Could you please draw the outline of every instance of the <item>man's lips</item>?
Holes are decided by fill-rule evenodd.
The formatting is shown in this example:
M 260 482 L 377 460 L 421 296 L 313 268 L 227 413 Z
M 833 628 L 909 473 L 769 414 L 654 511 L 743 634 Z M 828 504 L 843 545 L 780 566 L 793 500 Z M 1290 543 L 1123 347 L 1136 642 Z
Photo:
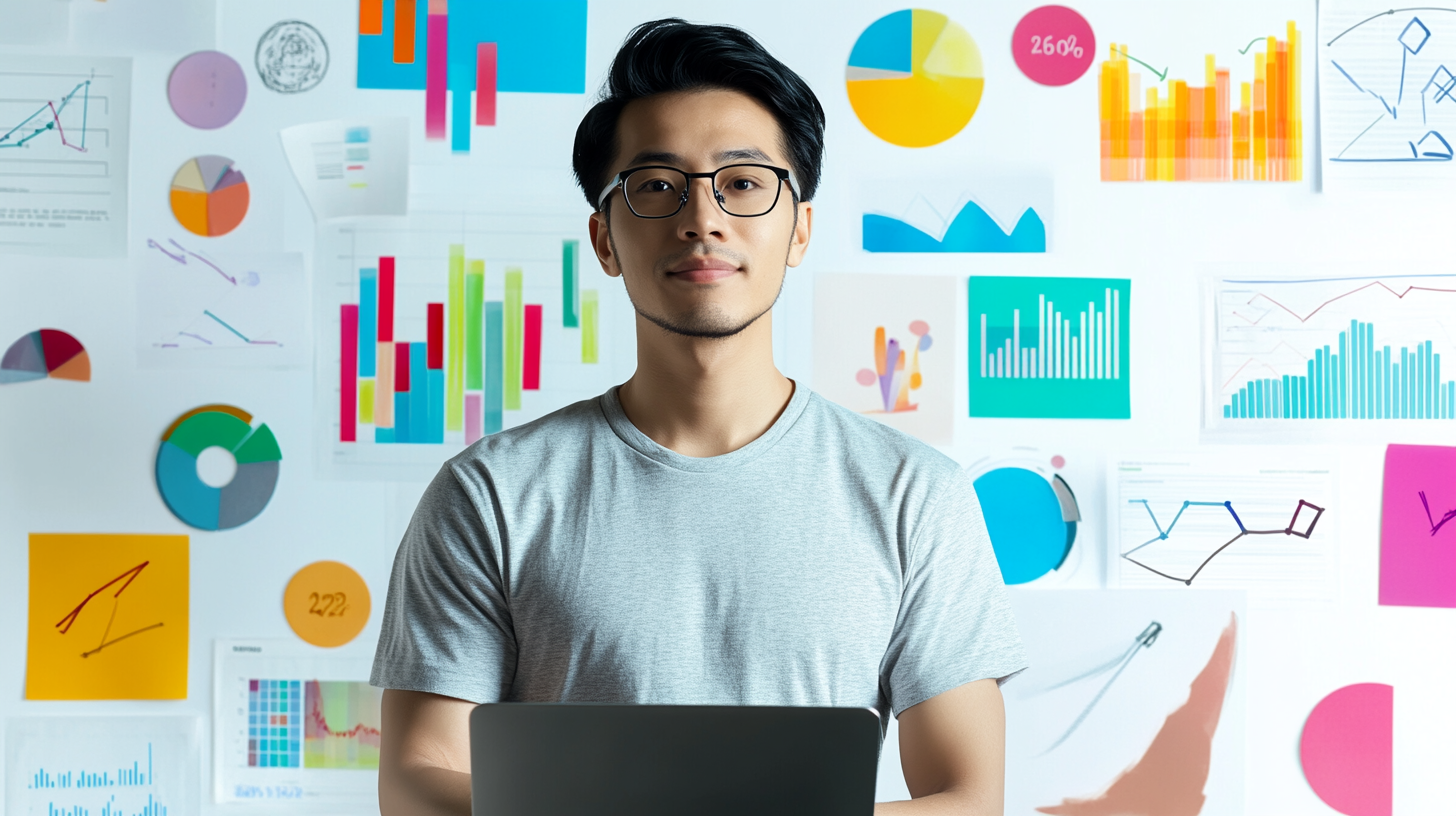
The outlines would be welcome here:
M 710 258 L 701 258 L 686 261 L 678 264 L 668 271 L 668 275 L 676 279 L 696 283 L 705 283 L 717 281 L 735 274 L 738 270 L 737 266 L 727 261 Z

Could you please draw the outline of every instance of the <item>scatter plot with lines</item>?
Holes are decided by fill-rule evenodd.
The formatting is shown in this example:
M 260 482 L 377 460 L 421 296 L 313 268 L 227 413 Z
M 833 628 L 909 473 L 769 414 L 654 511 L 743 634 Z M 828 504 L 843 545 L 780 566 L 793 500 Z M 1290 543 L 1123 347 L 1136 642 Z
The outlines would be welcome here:
M 371 648 L 344 647 L 325 651 L 296 640 L 217 640 L 215 648 L 214 682 L 215 718 L 214 773 L 216 802 L 302 802 L 348 806 L 361 812 L 374 804 L 379 755 L 382 691 L 367 684 L 372 656 Z
M 292 367 L 308 363 L 307 329 L 308 298 L 302 258 L 297 252 L 260 255 L 225 255 L 205 250 L 202 238 L 149 237 L 136 254 L 138 353 L 142 365 L 159 368 L 230 367 Z
M 1412 431 L 1450 429 L 1456 418 L 1456 274 L 1379 277 L 1370 276 L 1309 279 L 1221 279 L 1209 282 L 1205 342 L 1204 431 L 1216 434 L 1262 436 L 1272 441 L 1350 440 L 1357 433 L 1389 435 L 1370 428 L 1402 420 Z
M 36 700 L 184 699 L 187 695 L 189 608 L 189 543 L 185 535 L 30 534 L 29 618 L 26 672 L 26 698 Z
M 1320 3 L 1320 103 L 1325 177 L 1332 180 L 1403 181 L 1453 179 L 1453 147 L 1456 143 L 1456 8 L 1420 7 L 1392 9 L 1356 0 L 1325 0 Z
M 1256 597 L 1303 600 L 1331 599 L 1337 590 L 1338 538 L 1335 533 L 1335 481 L 1330 463 L 1311 457 L 1291 458 L 1262 450 L 1234 455 L 1165 456 L 1123 460 L 1112 463 L 1109 516 L 1114 524 L 1109 540 L 1109 584 L 1129 588 L 1247 589 Z
M 126 251 L 129 102 L 131 65 L 130 59 L 0 55 L 0 190 L 0 253 L 81 256 L 122 256 Z

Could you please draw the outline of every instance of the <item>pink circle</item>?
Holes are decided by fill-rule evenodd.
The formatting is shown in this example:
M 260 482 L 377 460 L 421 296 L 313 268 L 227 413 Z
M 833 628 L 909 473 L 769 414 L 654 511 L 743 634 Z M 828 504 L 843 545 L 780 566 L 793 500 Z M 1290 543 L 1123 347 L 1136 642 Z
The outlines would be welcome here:
M 1016 26 L 1012 40 L 1012 51 L 1016 63 L 1026 76 L 1037 83 L 1050 86 L 1067 85 L 1083 76 L 1095 59 L 1096 43 L 1091 26 L 1083 16 L 1073 9 L 1063 6 L 1049 5 L 1037 8 L 1026 14 Z
M 200 129 L 214 129 L 222 127 L 233 121 L 243 108 L 247 94 L 247 81 L 241 66 L 230 56 L 218 51 L 198 51 L 178 61 L 168 80 L 168 99 L 175 114 L 187 124 Z
M 922 320 L 914 320 L 909 325 L 909 329 L 912 334 L 918 337 L 929 333 L 928 323 Z
M 1060 469 L 1065 466 L 1065 460 L 1063 456 L 1059 455 L 1054 455 L 1051 459 L 1052 466 L 1056 469 Z
M 856 381 L 863 386 L 873 385 L 877 378 L 875 372 L 869 369 L 860 369 L 856 374 Z

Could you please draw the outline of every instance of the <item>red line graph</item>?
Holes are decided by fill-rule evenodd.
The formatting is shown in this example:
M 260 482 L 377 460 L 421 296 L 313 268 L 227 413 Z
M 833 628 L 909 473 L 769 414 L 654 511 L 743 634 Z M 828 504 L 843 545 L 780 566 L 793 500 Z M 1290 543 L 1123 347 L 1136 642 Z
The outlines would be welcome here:
M 1413 292 L 1430 292 L 1456 294 L 1456 289 L 1446 289 L 1430 287 L 1410 286 L 1399 293 L 1381 281 L 1375 281 L 1325 301 L 1307 314 L 1302 316 L 1297 312 L 1263 293 L 1258 293 L 1248 301 L 1248 305 L 1252 305 L 1258 300 L 1262 299 L 1295 318 L 1302 323 L 1306 322 L 1326 307 L 1344 298 L 1352 296 L 1367 289 L 1379 287 L 1399 299 L 1403 299 Z M 1233 314 L 1251 325 L 1257 325 L 1276 309 L 1272 309 L 1253 320 L 1235 311 Z
M 125 583 L 116 590 L 113 597 L 119 598 L 122 593 L 150 562 L 145 561 L 140 564 L 126 571 L 89 594 L 84 600 L 59 622 L 55 626 L 60 630 L 61 634 L 67 633 L 85 607 L 92 599 L 112 585 L 126 578 Z
M 310 703 L 305 724 L 305 739 L 321 739 L 329 737 L 348 739 L 356 739 L 361 743 L 378 747 L 380 743 L 380 730 L 360 722 L 346 731 L 335 731 L 331 729 L 323 712 L 323 695 L 320 681 L 307 681 L 306 697 Z

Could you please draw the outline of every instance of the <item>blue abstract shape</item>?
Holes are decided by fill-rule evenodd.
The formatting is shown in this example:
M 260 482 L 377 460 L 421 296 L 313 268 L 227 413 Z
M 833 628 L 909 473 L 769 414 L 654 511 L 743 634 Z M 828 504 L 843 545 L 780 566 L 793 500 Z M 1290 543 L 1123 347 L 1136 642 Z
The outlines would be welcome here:
M 1059 567 L 1066 559 L 1074 539 L 1075 523 L 1065 521 L 1062 505 L 1050 482 L 1038 472 L 1018 467 L 1003 467 L 989 471 L 974 480 L 974 486 L 1004 581 L 1008 585 L 1022 584 L 1036 579 Z
M 910 73 L 913 69 L 913 10 L 906 9 L 881 17 L 864 30 L 854 44 L 847 66 Z
M 884 215 L 868 214 L 863 215 L 863 250 L 871 252 L 960 253 L 1038 253 L 1046 251 L 1046 228 L 1041 218 L 1032 207 L 1025 210 L 1009 235 L 976 202 L 967 202 L 954 219 L 940 240 L 901 220 Z

